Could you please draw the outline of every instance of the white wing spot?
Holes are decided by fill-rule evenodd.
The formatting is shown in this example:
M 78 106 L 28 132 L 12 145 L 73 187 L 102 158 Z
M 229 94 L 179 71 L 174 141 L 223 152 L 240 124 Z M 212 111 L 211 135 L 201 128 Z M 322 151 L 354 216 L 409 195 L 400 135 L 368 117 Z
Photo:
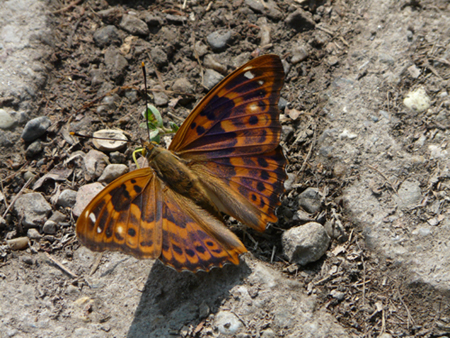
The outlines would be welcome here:
M 99 235 L 102 231 L 103 230 L 99 227 L 97 227 L 97 232 Z
M 246 71 L 244 74 L 245 77 L 249 79 L 252 79 L 256 76 L 250 71 Z
M 259 108 L 258 104 L 252 103 L 254 104 L 250 104 L 249 107 L 249 108 L 251 112 L 255 112 L 259 110 Z
M 258 83 L 261 87 L 264 83 L 264 81 L 263 80 L 259 80 Z
M 89 218 L 94 225 L 96 222 L 96 217 L 94 213 L 90 213 L 89 216 Z
M 117 233 L 120 235 L 124 234 L 123 233 L 123 227 L 122 226 L 118 226 L 117 229 Z

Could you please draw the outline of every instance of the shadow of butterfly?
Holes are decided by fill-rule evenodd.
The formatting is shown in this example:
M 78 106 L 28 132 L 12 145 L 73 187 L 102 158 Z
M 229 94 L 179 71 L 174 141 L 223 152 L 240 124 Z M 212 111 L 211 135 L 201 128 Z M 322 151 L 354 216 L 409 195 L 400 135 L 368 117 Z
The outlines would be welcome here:
M 178 271 L 208 271 L 214 267 L 221 267 L 227 263 L 239 264 L 239 255 L 247 251 L 245 247 L 235 234 L 223 224 L 222 213 L 228 214 L 246 225 L 259 231 L 264 231 L 267 223 L 278 221 L 274 211 L 280 204 L 280 196 L 284 190 L 286 160 L 279 144 L 281 131 L 278 103 L 284 79 L 283 65 L 277 55 L 265 55 L 252 60 L 229 75 L 212 89 L 199 103 L 187 118 L 176 134 L 168 150 L 150 143 L 144 143 L 144 153 L 149 163 L 149 167 L 136 170 L 122 176 L 111 183 L 94 198 L 81 214 L 76 225 L 76 231 L 79 241 L 93 251 L 115 250 L 130 254 L 138 258 L 155 258 Z

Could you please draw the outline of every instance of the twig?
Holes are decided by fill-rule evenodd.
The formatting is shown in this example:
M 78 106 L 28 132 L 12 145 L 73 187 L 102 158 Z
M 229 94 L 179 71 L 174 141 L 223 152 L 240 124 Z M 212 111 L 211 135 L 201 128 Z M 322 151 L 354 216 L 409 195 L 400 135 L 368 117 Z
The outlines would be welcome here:
M 51 13 L 54 14 L 58 14 L 69 10 L 77 5 L 83 1 L 84 0 L 75 0 L 67 6 Z
M 372 166 L 368 165 L 369 168 L 375 171 L 381 176 L 385 179 L 385 181 L 389 184 L 396 194 L 398 194 L 397 189 L 395 187 L 385 175 L 380 171 L 376 168 Z
M 3 182 L 3 180 L 0 180 L 0 185 L 1 191 L 3 195 L 3 200 L 5 204 L 5 207 L 8 209 L 9 208 L 6 198 L 4 191 Z
M 14 198 L 11 203 L 2 216 L 4 218 L 16 201 L 21 195 L 23 192 L 28 186 L 34 178 L 35 177 L 30 177 L 23 187 L 21 189 L 17 195 Z
M 62 270 L 73 278 L 77 278 L 79 277 L 67 268 L 61 263 L 51 256 L 46 252 L 46 256 L 57 266 Z
M 405 308 L 407 313 L 408 321 L 407 320 L 407 325 L 408 331 L 410 327 L 410 322 L 413 326 L 414 325 L 414 321 L 409 310 L 409 309 L 403 300 L 402 296 L 401 295 L 400 290 L 398 288 L 398 284 L 397 287 L 397 291 L 399 298 L 401 302 Z
M 101 252 L 97 254 L 95 261 L 91 268 L 89 275 L 92 276 L 94 274 L 98 267 L 101 261 L 101 260 L 103 253 L 102 254 Z
M 304 161 L 300 169 L 297 173 L 297 178 L 301 171 L 302 173 L 304 169 L 306 165 L 306 164 L 310 157 L 312 152 L 312 150 L 315 144 L 315 138 L 313 138 L 310 148 L 307 155 L 304 160 Z

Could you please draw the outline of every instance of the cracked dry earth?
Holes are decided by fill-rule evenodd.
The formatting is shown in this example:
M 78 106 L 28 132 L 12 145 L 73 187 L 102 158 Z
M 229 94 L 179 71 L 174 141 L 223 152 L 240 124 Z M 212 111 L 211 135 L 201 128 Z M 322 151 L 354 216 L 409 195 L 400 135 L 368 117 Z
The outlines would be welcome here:
M 446 337 L 450 335 L 450 276 L 449 155 L 450 6 L 447 1 L 290 0 L 178 1 L 57 1 L 7 0 L 0 2 L 0 175 L 1 179 L 0 266 L 0 337 Z M 152 103 L 161 111 L 165 123 L 181 123 L 198 100 L 222 77 L 254 57 L 272 52 L 282 58 L 286 73 L 281 102 L 283 134 L 281 144 L 287 156 L 290 179 L 278 213 L 280 221 L 261 234 L 244 228 L 232 219 L 226 221 L 249 250 L 238 265 L 203 273 L 178 273 L 154 261 L 141 261 L 119 253 L 94 254 L 79 244 L 74 233 L 76 211 L 73 202 L 79 188 L 98 181 L 83 171 L 83 156 L 95 147 L 90 140 L 72 140 L 69 131 L 91 134 L 98 129 L 121 129 L 137 143 L 146 133 L 139 125 L 143 108 L 141 62 L 146 62 Z M 323 225 L 332 239 L 327 251 L 318 261 L 303 266 L 289 263 L 283 251 L 282 236 L 288 229 L 313 221 Z M 106 155 L 109 162 L 131 165 L 132 146 Z M 24 131 L 26 123 L 39 116 L 43 131 L 37 138 Z M 308 212 L 302 193 L 315 188 L 317 210 Z M 37 218 L 27 219 L 29 206 L 36 207 Z

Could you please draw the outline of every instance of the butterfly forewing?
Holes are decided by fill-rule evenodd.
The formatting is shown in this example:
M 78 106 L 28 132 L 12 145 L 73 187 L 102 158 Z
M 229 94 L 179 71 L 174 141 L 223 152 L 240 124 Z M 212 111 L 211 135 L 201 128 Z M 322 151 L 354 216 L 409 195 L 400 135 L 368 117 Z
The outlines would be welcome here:
M 155 187 L 155 176 L 150 168 L 144 168 L 124 175 L 111 183 L 95 197 L 85 209 L 78 219 L 76 229 L 79 240 L 90 249 L 95 251 L 114 250 L 122 251 L 133 255 L 139 258 L 156 258 L 160 256 L 161 240 L 161 226 L 157 224 L 161 222 L 161 215 L 158 211 L 158 196 Z
M 234 72 L 212 89 L 204 99 L 199 103 L 180 128 L 169 148 L 184 158 L 196 159 L 203 158 L 218 158 L 234 156 L 243 156 L 267 152 L 273 150 L 278 146 L 281 130 L 279 119 L 278 101 L 284 78 L 283 66 L 278 56 L 274 55 L 266 55 L 251 61 Z

